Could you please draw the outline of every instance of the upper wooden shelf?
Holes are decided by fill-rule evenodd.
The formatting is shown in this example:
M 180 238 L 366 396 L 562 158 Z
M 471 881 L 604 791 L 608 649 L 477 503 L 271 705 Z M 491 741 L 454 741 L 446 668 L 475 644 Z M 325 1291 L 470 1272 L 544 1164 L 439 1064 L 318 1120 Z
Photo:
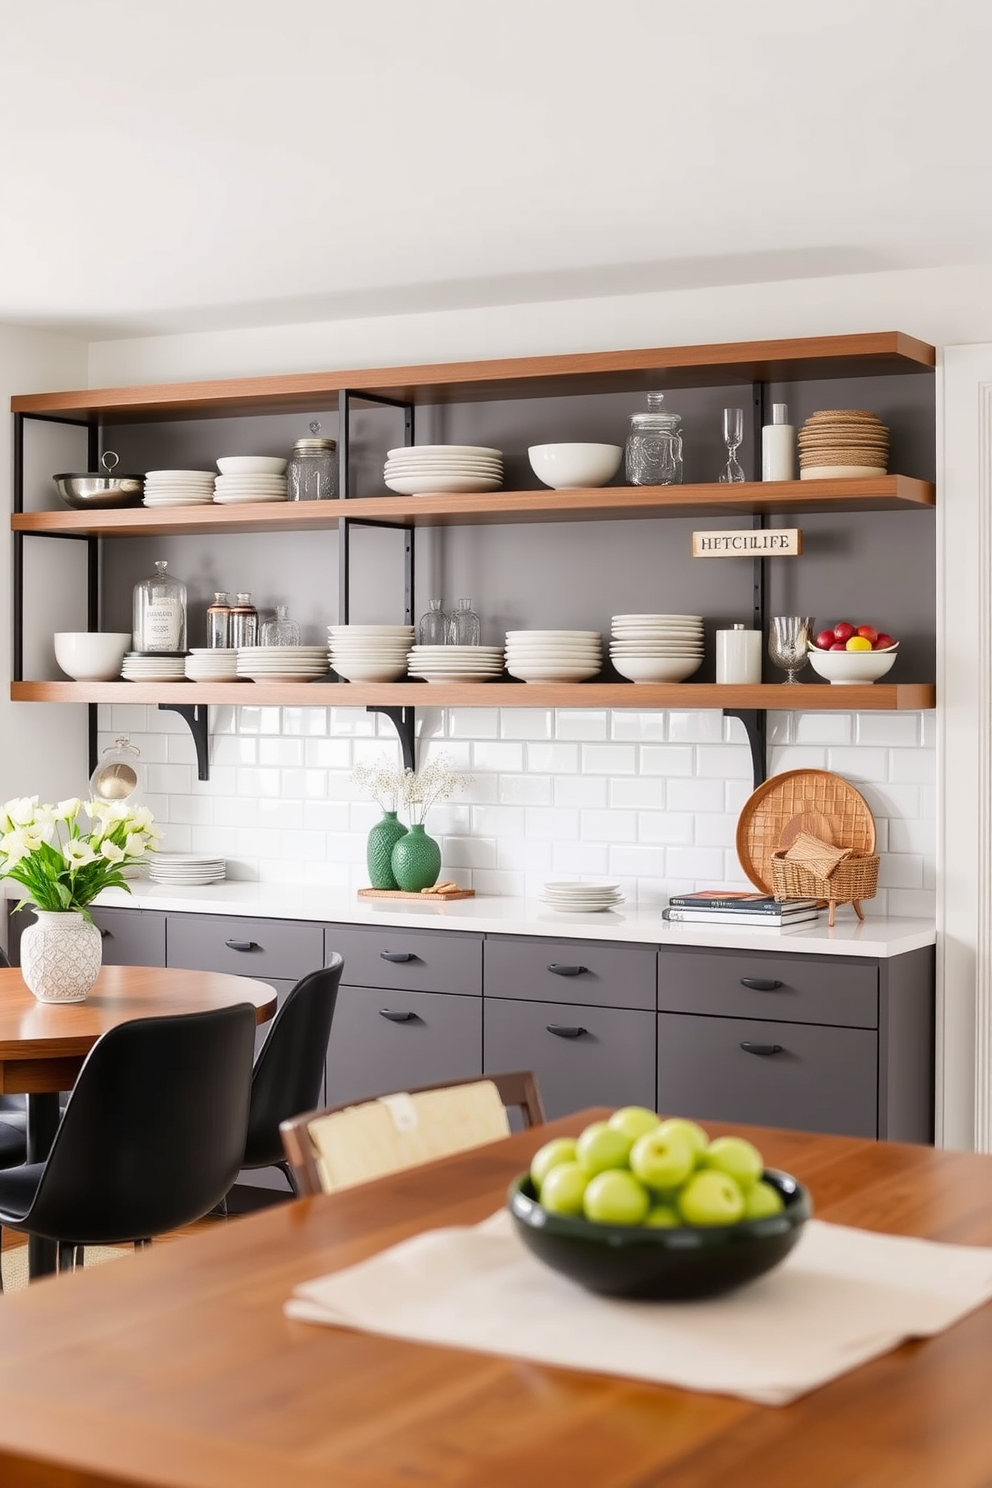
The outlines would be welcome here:
M 935 348 L 901 332 L 671 347 L 326 372 L 17 395 L 10 400 L 13 413 L 56 416 L 104 424 L 334 409 L 341 389 L 364 391 L 418 405 L 619 392 L 643 392 L 654 389 L 928 372 L 935 366 Z
M 643 487 L 612 487 L 564 491 L 548 490 L 406 497 L 393 496 L 317 502 L 91 510 L 67 510 L 17 513 L 10 518 L 13 531 L 40 534 L 90 536 L 149 536 L 322 530 L 336 526 L 341 519 L 388 522 L 413 527 L 646 518 L 672 516 L 729 517 L 794 512 L 812 513 L 932 508 L 934 504 L 934 485 L 905 476 L 888 475 L 866 480 L 834 480 Z

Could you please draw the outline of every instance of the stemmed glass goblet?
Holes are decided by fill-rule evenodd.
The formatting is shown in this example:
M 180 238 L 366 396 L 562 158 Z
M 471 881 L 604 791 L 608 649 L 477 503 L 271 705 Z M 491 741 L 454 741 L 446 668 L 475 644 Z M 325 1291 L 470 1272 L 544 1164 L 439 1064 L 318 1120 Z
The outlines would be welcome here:
M 797 683 L 797 673 L 806 665 L 814 621 L 813 617 L 784 616 L 772 618 L 769 637 L 769 656 L 774 665 L 787 672 L 784 685 Z
M 735 456 L 743 438 L 743 426 L 744 410 L 740 408 L 724 408 L 723 413 L 723 435 L 727 450 L 727 462 L 719 477 L 719 483 L 736 483 L 745 481 L 745 473 Z

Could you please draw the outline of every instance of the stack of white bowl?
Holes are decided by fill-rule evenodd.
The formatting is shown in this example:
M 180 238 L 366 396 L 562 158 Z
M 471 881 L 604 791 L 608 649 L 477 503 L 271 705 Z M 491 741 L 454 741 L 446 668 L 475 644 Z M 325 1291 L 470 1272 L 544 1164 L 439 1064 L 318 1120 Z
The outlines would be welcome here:
M 488 447 L 449 445 L 403 446 L 389 451 L 384 470 L 385 485 L 391 490 L 404 495 L 487 492 L 499 489 L 503 482 L 503 459 L 501 450 Z
M 613 666 L 622 676 L 635 683 L 673 683 L 685 680 L 701 666 L 704 648 L 702 616 L 693 615 L 655 614 L 628 614 L 613 616 L 610 655 Z
M 325 647 L 318 645 L 292 645 L 288 646 L 256 646 L 236 649 L 236 672 L 239 679 L 245 678 L 258 682 L 310 682 L 327 675 L 327 657 Z
M 185 661 L 185 675 L 188 680 L 203 682 L 222 682 L 238 680 L 236 648 L 192 648 Z
M 185 654 L 165 654 L 129 652 L 124 655 L 120 674 L 124 679 L 137 682 L 146 681 L 181 681 L 185 679 Z
M 149 507 L 158 507 L 209 504 L 214 500 L 214 472 L 178 469 L 147 471 L 144 480 L 143 503 Z
M 350 625 L 328 625 L 328 655 L 331 667 L 344 680 L 356 682 L 391 682 L 404 677 L 407 671 L 408 656 L 414 641 L 414 625 Z
M 602 666 L 602 638 L 599 632 L 580 630 L 515 630 L 506 632 L 506 668 L 510 675 L 526 682 L 580 682 L 597 676 Z
M 213 855 L 191 853 L 187 854 L 156 852 L 149 857 L 148 873 L 151 880 L 158 883 L 178 885 L 200 885 L 222 881 L 226 875 L 226 859 Z
M 213 501 L 223 504 L 258 503 L 288 500 L 288 492 L 285 471 L 287 462 L 285 458 L 261 456 L 230 456 L 221 458 L 216 461 L 220 474 L 215 478 Z
M 504 651 L 501 645 L 414 645 L 410 651 L 408 667 L 409 675 L 429 682 L 470 683 L 490 680 L 502 675 Z
M 559 881 L 545 883 L 543 901 L 556 910 L 571 912 L 596 912 L 605 910 L 623 902 L 624 898 L 617 884 L 602 884 L 578 882 Z

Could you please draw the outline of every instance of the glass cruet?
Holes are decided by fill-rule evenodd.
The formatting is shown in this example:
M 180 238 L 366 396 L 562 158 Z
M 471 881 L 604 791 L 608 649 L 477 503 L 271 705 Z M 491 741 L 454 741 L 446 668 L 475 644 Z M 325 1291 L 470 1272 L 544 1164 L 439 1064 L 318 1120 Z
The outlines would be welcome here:
M 683 480 L 683 443 L 680 431 L 681 415 L 663 408 L 665 393 L 654 391 L 647 394 L 648 410 L 635 412 L 630 416 L 626 452 L 626 478 L 629 484 L 640 486 L 677 484 Z
M 481 620 L 472 608 L 472 601 L 469 597 L 456 600 L 456 607 L 449 617 L 449 636 L 452 644 L 464 646 L 478 646 L 481 641 Z
M 275 616 L 265 621 L 261 628 L 261 645 L 272 647 L 300 646 L 301 633 L 300 624 L 288 617 L 288 607 L 284 604 L 277 604 L 275 608 Z
M 420 645 L 434 646 L 446 644 L 449 640 L 450 618 L 442 608 L 442 599 L 430 599 L 428 610 L 421 616 L 418 627 L 418 641 Z

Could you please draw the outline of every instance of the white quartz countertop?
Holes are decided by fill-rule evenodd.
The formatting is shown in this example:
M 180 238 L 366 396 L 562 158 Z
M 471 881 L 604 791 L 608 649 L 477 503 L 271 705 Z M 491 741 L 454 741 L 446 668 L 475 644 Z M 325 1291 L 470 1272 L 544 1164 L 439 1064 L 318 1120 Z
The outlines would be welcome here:
M 227 881 L 217 885 L 178 889 L 135 879 L 132 893 L 111 889 L 99 897 L 98 904 L 171 912 L 236 915 L 363 925 L 377 925 L 556 938 L 703 947 L 886 958 L 936 943 L 935 922 L 925 919 L 873 917 L 866 905 L 866 920 L 859 922 L 850 904 L 837 908 L 835 929 L 828 928 L 826 910 L 817 921 L 786 929 L 717 924 L 674 924 L 661 919 L 660 908 L 620 909 L 595 913 L 555 912 L 537 900 L 479 895 L 470 899 L 446 902 L 361 899 L 350 889 Z M 7 884 L 7 895 L 20 897 L 19 885 Z

